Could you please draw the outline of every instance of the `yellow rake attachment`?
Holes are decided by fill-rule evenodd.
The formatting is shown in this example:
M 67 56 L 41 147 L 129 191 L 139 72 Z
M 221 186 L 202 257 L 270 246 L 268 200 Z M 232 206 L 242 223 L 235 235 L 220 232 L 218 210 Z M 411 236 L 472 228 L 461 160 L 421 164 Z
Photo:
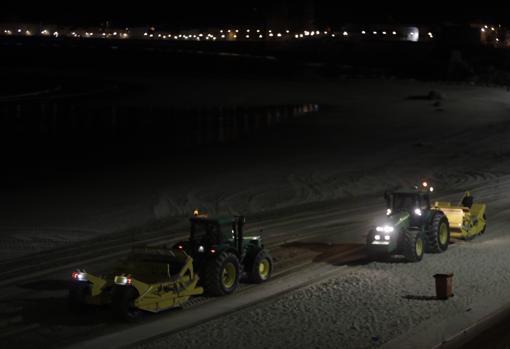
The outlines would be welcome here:
M 485 232 L 486 224 L 486 217 L 485 213 L 486 209 L 486 204 L 482 203 L 475 203 L 470 207 L 454 206 L 449 202 L 435 202 L 434 209 L 440 210 L 447 216 L 450 228 L 450 237 L 464 239 L 468 240 L 473 238 L 477 235 L 483 234 Z

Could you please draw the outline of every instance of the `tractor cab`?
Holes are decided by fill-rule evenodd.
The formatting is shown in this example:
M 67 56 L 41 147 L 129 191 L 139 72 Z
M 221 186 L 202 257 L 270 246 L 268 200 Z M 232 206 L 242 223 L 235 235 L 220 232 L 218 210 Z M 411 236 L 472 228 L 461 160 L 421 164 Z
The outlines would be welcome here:
M 384 197 L 387 204 L 387 215 L 389 216 L 395 214 L 408 213 L 412 216 L 421 217 L 423 213 L 431 209 L 430 194 L 435 189 L 429 186 L 427 182 L 423 182 L 420 187 L 416 186 L 412 189 L 395 191 L 391 193 L 385 192 Z
M 406 212 L 412 213 L 425 210 L 430 209 L 430 198 L 428 193 L 419 192 L 415 191 L 397 191 L 392 193 L 385 196 L 387 204 L 388 211 L 388 215 L 393 213 Z
M 215 253 L 221 250 L 226 249 L 234 250 L 240 258 L 244 252 L 245 248 L 243 229 L 245 222 L 245 218 L 241 216 L 214 219 L 206 216 L 196 215 L 190 219 L 190 248 L 199 253 Z

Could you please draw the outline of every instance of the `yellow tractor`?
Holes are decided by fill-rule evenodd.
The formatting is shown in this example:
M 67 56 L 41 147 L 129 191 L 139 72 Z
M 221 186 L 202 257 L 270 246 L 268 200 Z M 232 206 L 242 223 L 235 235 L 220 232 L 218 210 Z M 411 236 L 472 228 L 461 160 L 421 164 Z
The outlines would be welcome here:
M 476 236 L 484 233 L 486 229 L 486 204 L 482 203 L 474 203 L 473 198 L 469 192 L 466 192 L 459 204 L 455 205 L 449 202 L 435 202 L 433 208 L 441 211 L 445 214 L 448 220 L 450 229 L 450 237 L 468 240 L 472 239 Z

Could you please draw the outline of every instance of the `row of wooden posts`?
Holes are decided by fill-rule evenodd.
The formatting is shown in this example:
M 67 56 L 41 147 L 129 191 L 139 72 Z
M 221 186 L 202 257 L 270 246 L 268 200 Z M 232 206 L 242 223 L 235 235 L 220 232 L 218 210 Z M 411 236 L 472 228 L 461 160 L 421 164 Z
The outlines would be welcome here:
M 244 136 L 270 128 L 300 116 L 318 111 L 318 105 L 312 104 L 256 107 L 226 107 L 189 109 L 177 108 L 146 108 L 111 105 L 89 107 L 77 104 L 54 102 L 46 102 L 14 103 L 0 103 L 0 125 L 2 137 L 30 138 L 58 140 L 63 139 L 83 140 L 106 139 L 129 139 L 133 137 L 154 142 L 158 141 L 191 145 L 201 145 L 215 143 L 224 143 L 237 140 Z

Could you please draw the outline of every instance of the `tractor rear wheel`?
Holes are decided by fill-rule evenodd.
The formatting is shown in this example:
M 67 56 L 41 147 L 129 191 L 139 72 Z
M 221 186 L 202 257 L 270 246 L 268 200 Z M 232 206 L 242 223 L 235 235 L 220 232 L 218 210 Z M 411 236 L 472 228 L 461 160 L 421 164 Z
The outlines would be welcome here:
M 445 252 L 448 248 L 450 237 L 450 232 L 448 220 L 446 216 L 441 212 L 437 212 L 433 217 L 431 223 L 428 228 L 426 235 L 427 241 L 427 252 L 438 253 Z
M 251 269 L 248 274 L 250 282 L 255 283 L 261 283 L 266 281 L 270 278 L 272 273 L 273 263 L 272 258 L 266 250 L 260 250 L 256 255 L 251 265 Z
M 118 286 L 113 289 L 112 300 L 112 309 L 115 317 L 121 320 L 130 322 L 134 321 L 140 317 L 142 311 L 135 306 L 135 301 L 139 296 L 138 291 L 134 287 L 128 286 Z
M 233 252 L 223 252 L 217 257 L 208 261 L 204 271 L 204 288 L 207 293 L 214 296 L 224 296 L 233 293 L 237 288 L 239 284 L 241 269 L 240 263 L 238 258 Z
M 423 257 L 425 244 L 420 231 L 404 231 L 403 233 L 402 248 L 402 252 L 405 258 L 410 262 L 417 262 L 421 261 Z

